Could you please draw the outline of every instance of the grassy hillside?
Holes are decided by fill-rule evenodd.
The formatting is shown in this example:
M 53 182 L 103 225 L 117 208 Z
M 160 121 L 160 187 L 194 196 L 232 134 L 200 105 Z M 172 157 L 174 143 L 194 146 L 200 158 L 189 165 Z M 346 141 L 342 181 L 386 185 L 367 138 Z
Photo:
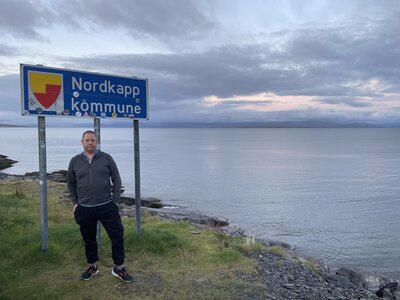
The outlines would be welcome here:
M 235 274 L 241 273 L 252 274 L 257 272 L 255 262 L 246 257 L 245 253 L 263 247 L 256 244 L 250 244 L 243 238 L 229 238 L 222 234 L 206 230 L 202 231 L 184 222 L 172 222 L 148 216 L 143 217 L 142 234 L 139 238 L 135 232 L 134 220 L 124 218 L 126 246 L 126 267 L 136 280 L 130 284 L 124 283 L 110 274 L 113 265 L 111 257 L 110 242 L 103 229 L 103 242 L 100 250 L 99 275 L 86 282 L 78 280 L 86 264 L 78 225 L 74 221 L 70 203 L 65 198 L 65 185 L 49 182 L 48 216 L 49 224 L 49 250 L 45 253 L 40 252 L 40 237 L 38 183 L 34 181 L 0 181 L 0 299 L 188 299 L 234 299 L 237 288 L 250 289 L 257 288 L 255 283 L 241 282 Z

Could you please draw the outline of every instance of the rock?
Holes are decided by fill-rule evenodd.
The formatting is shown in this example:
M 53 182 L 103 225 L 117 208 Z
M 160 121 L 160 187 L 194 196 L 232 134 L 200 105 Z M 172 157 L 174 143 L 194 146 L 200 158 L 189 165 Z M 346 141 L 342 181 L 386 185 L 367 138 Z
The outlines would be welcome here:
M 244 234 L 244 230 L 238 226 L 233 224 L 232 226 L 228 220 L 229 225 L 220 227 L 219 228 L 218 227 L 219 231 L 223 232 L 229 236 L 233 236 L 240 237 L 246 236 Z
M 381 286 L 389 282 L 389 280 L 388 279 L 381 276 L 373 275 L 368 275 L 364 277 L 365 284 L 364 288 L 370 291 L 374 292 L 378 291 Z
M 368 295 L 367 300 L 383 300 L 379 297 L 374 293 L 369 292 Z
M 24 179 L 24 175 L 14 175 L 1 172 L 0 173 L 0 180 L 22 180 Z
M 340 268 L 340 269 L 336 271 L 336 274 L 340 276 L 344 276 L 348 278 L 349 278 L 350 282 L 354 284 L 355 286 L 359 288 L 363 288 L 366 284 L 366 283 L 362 275 L 356 272 L 346 268 Z
M 354 285 L 354 287 L 361 289 L 362 288 L 375 293 L 382 285 L 386 284 L 389 280 L 385 277 L 374 275 L 366 275 L 364 276 L 354 271 L 350 270 L 346 268 L 341 268 L 336 271 L 336 276 L 329 273 L 323 273 L 322 275 L 325 281 L 338 287 L 345 283 L 342 278 L 340 282 L 337 280 L 341 277 L 345 277 L 349 279 L 350 287 Z
M 18 162 L 17 161 L 7 158 L 7 156 L 1 155 L 0 156 L 0 170 L 2 170 L 10 167 L 14 164 Z
M 163 203 L 162 202 L 160 199 L 148 197 L 149 198 L 142 198 L 141 201 L 141 206 L 151 208 L 160 208 L 164 207 Z M 123 203 L 127 205 L 135 205 L 135 198 L 133 197 L 121 196 L 120 199 L 120 203 Z
M 150 214 L 158 216 L 162 218 L 178 221 L 185 221 L 190 223 L 200 228 L 204 228 L 204 226 L 210 226 L 208 227 L 218 228 L 218 230 L 227 234 L 228 235 L 243 236 L 243 230 L 239 228 L 235 227 L 229 228 L 230 222 L 226 219 L 218 217 L 213 217 L 194 213 L 190 212 L 182 212 L 170 211 L 155 209 L 150 207 L 146 207 L 146 209 Z M 132 214 L 134 210 L 134 206 L 132 207 L 132 198 L 128 197 L 129 205 L 124 202 L 119 203 L 120 209 L 124 214 L 128 216 Z M 159 199 L 153 198 L 146 198 L 149 199 L 157 200 Z M 126 200 L 126 197 L 121 197 L 121 199 Z
M 59 170 L 51 173 L 47 173 L 47 179 L 50 180 L 57 182 L 66 183 L 67 181 L 67 171 L 65 170 Z M 24 177 L 28 179 L 38 179 L 39 177 L 39 172 L 37 171 L 33 171 L 35 172 L 29 172 L 25 173 Z
M 344 276 L 338 276 L 337 279 L 336 286 L 339 287 L 346 289 L 348 289 L 350 286 L 350 281 L 348 277 Z
M 394 297 L 398 297 L 395 294 L 399 292 L 400 292 L 399 282 L 390 282 L 381 286 L 377 292 L 376 293 L 377 296 L 380 297 L 385 297 L 391 299 L 397 299 Z
M 285 249 L 290 249 L 292 248 L 290 244 L 284 242 L 278 241 L 269 241 L 269 245 L 272 247 L 273 246 L 277 246 L 281 247 Z
M 212 227 L 218 227 L 227 226 L 229 225 L 229 221 L 223 218 L 217 217 L 208 217 L 208 220 L 207 225 L 211 226 Z
M 326 299 L 335 300 L 344 299 L 348 300 L 353 299 L 362 299 L 366 300 L 368 295 L 366 290 L 356 288 L 350 281 L 349 277 L 325 274 L 327 281 L 321 280 L 320 275 L 314 272 L 299 262 L 298 257 L 294 258 L 291 256 L 281 257 L 267 251 L 260 254 L 256 253 L 249 255 L 258 262 L 259 268 L 259 282 L 265 284 L 268 294 L 275 297 L 280 300 L 296 299 L 307 300 Z M 237 297 L 240 299 L 266 299 L 262 297 Z M 327 283 L 328 280 L 336 283 L 332 284 Z M 241 277 L 240 280 L 246 280 L 246 277 Z M 339 280 L 339 286 L 335 285 Z
M 292 284 L 291 284 L 287 283 L 289 284 L 284 284 L 283 287 L 290 290 L 292 290 L 296 287 Z
M 49 174 L 48 175 L 48 179 L 53 181 L 58 182 L 66 183 L 67 181 L 67 170 L 61 170 L 53 172 Z
M 322 276 L 325 280 L 327 282 L 335 286 L 337 286 L 337 276 L 327 273 L 323 273 Z
M 193 213 L 187 212 L 189 213 L 169 212 L 167 213 L 165 212 L 158 214 L 162 217 L 179 221 L 186 221 L 191 223 L 196 224 L 206 225 L 212 227 L 219 227 L 228 226 L 230 222 L 228 220 L 218 217 L 212 217 Z
M 383 293 L 383 298 L 387 298 L 392 299 L 392 297 L 393 299 L 392 294 L 389 289 L 385 288 L 384 290 L 383 288 L 383 292 L 382 295 Z
M 34 179 L 38 179 L 39 177 L 39 172 L 37 171 L 33 171 L 35 172 L 26 172 L 24 175 L 25 178 Z

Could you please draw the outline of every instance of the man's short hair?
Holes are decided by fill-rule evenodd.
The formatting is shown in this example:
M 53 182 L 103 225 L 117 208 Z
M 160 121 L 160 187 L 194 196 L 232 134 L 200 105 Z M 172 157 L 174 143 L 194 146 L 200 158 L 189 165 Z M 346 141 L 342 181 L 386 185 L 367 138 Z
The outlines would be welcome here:
M 90 130 L 85 131 L 82 135 L 82 140 L 84 140 L 85 133 L 86 134 L 94 134 L 96 136 L 96 140 L 98 140 L 97 135 L 94 131 Z

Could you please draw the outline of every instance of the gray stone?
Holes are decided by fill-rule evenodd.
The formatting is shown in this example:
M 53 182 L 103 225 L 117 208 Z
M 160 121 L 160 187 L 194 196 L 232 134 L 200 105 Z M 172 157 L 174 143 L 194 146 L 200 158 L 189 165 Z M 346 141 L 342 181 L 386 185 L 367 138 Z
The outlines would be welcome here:
M 14 175 L 1 172 L 0 173 L 0 180 L 22 180 L 24 179 L 24 175 Z
M 375 292 L 379 290 L 380 287 L 388 282 L 388 279 L 385 278 L 380 276 L 374 275 L 368 275 L 364 277 L 364 281 L 365 283 L 364 288 L 370 291 L 371 291 Z
M 400 300 L 400 291 L 397 291 L 393 293 L 394 299 L 396 300 Z
M 195 224 L 206 225 L 212 227 L 219 227 L 228 226 L 230 221 L 223 218 L 209 216 L 188 212 L 183 212 L 185 213 L 179 212 L 161 212 L 156 214 L 162 217 L 179 221 L 186 221 Z
M 214 227 L 228 226 L 230 222 L 227 219 L 219 217 L 209 217 L 207 224 L 208 225 Z
M 6 179 L 7 180 L 11 180 L 38 179 L 39 177 L 39 172 L 35 171 L 33 172 L 28 172 L 23 175 L 16 175 L 4 173 L 0 172 L 0 179 L 2 180 Z M 58 182 L 65 183 L 67 182 L 67 171 L 65 170 L 58 170 L 60 171 L 55 171 L 51 173 L 47 173 L 47 179 L 50 180 Z
M 376 293 L 377 296 L 379 297 L 388 297 L 389 293 L 391 294 L 398 291 L 399 286 L 398 282 L 390 282 L 381 286 L 377 292 Z M 386 296 L 385 295 L 386 292 Z
M 327 273 L 323 273 L 322 275 L 326 282 L 327 282 L 332 285 L 336 286 L 337 282 L 337 276 Z
M 164 206 L 161 200 L 160 199 L 148 197 L 149 198 L 142 198 L 141 201 L 141 205 L 142 207 L 157 208 L 161 208 Z M 120 198 L 120 202 L 118 203 L 122 203 L 128 205 L 135 205 L 135 198 L 133 197 L 121 196 Z
M 278 241 L 269 241 L 269 245 L 272 247 L 273 246 L 278 246 L 286 249 L 290 249 L 292 248 L 290 244 L 284 242 Z
M 39 172 L 37 171 L 33 171 L 35 172 L 27 172 L 24 174 L 25 178 L 38 179 L 39 177 Z
M 336 286 L 339 287 L 346 289 L 348 289 L 350 286 L 350 282 L 348 277 L 344 276 L 338 276 L 337 279 Z
M 282 285 L 283 287 L 287 289 L 292 290 L 296 287 L 292 284 L 287 283 L 287 284 Z
M 392 295 L 392 291 L 391 293 L 390 289 L 386 288 L 384 289 L 383 290 L 383 298 L 386 298 L 393 299 Z
M 368 295 L 367 299 L 370 300 L 381 300 L 381 298 L 379 297 L 374 293 L 369 292 Z
M 58 171 L 53 172 L 49 174 L 48 175 L 48 179 L 57 182 L 66 183 L 67 181 L 67 170 L 60 170 Z
M 336 274 L 340 276 L 344 276 L 348 278 L 352 284 L 354 284 L 356 287 L 361 288 L 365 286 L 365 282 L 363 276 L 360 274 L 352 270 L 345 268 L 341 268 L 336 271 Z

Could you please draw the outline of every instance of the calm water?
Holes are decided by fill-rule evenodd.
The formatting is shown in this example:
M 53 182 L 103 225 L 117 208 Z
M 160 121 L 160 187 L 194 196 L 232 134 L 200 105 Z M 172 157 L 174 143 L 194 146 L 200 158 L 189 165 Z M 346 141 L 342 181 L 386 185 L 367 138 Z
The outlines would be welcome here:
M 374 272 L 396 278 L 400 278 L 400 147 L 400 129 L 141 129 L 141 147 L 142 195 L 161 198 L 168 203 L 180 205 L 194 211 L 226 217 L 257 237 L 285 241 L 295 246 L 304 253 L 326 259 L 332 267 L 346 266 L 363 271 Z M 0 153 L 20 162 L 6 171 L 9 173 L 20 174 L 38 169 L 37 128 L 0 128 Z M 119 167 L 127 193 L 133 193 L 133 129 L 112 129 L 104 128 L 101 133 L 103 150 L 113 155 Z M 71 156 L 81 151 L 79 140 L 82 129 L 62 129 L 48 128 L 47 133 L 47 155 L 48 171 L 66 169 Z

